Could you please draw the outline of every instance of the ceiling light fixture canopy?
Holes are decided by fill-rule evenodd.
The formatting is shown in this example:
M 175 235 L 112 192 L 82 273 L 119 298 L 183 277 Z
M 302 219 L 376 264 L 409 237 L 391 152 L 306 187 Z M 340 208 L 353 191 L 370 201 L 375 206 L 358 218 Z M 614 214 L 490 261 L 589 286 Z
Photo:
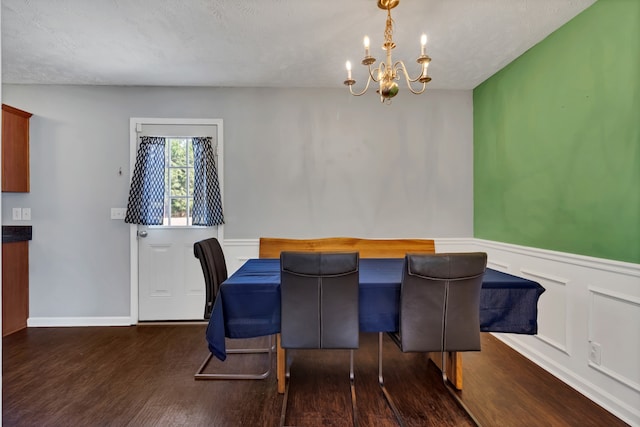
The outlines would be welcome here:
M 403 61 L 392 62 L 392 51 L 396 46 L 393 40 L 393 22 L 390 11 L 398 5 L 400 0 L 378 0 L 378 7 L 387 11 L 387 17 L 382 48 L 386 51 L 386 62 L 381 62 L 376 68 L 371 67 L 376 61 L 375 57 L 370 56 L 368 36 L 364 37 L 365 56 L 361 63 L 368 68 L 369 76 L 365 88 L 360 92 L 353 92 L 353 85 L 357 82 L 352 78 L 351 61 L 346 61 L 347 78 L 343 83 L 349 87 L 350 93 L 355 96 L 362 96 L 368 89 L 372 80 L 380 85 L 376 92 L 380 94 L 381 103 L 390 104 L 393 97 L 397 95 L 399 88 L 397 81 L 401 72 L 404 76 L 409 91 L 414 94 L 420 94 L 424 92 L 427 84 L 432 79 L 428 75 L 428 67 L 431 59 L 425 52 L 427 37 L 423 33 L 421 37 L 421 53 L 416 60 L 420 67 L 420 74 L 415 78 L 410 78 Z M 416 91 L 411 85 L 418 82 L 423 86 Z

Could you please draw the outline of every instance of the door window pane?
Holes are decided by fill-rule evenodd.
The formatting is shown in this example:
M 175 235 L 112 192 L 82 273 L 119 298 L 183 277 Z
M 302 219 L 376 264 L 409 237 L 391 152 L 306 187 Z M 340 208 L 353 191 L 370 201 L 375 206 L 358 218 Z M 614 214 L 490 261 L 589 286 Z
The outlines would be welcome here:
M 166 201 L 165 218 L 162 224 L 170 226 L 189 226 L 193 223 L 191 213 L 193 200 L 194 170 L 193 147 L 191 138 L 167 138 L 167 150 L 166 154 L 167 158 L 166 191 Z
M 172 168 L 169 170 L 170 182 L 170 196 L 187 196 L 187 173 L 186 168 Z
M 170 166 L 172 167 L 187 166 L 187 138 L 182 138 L 180 139 L 169 139 L 170 153 Z

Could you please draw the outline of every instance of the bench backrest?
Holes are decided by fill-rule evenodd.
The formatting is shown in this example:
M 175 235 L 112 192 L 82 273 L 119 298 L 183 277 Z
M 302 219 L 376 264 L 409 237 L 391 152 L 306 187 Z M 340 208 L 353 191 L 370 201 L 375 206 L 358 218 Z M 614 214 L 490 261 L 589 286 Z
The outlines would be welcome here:
M 294 239 L 262 237 L 260 241 L 259 258 L 280 258 L 281 251 L 340 252 L 359 252 L 361 258 L 404 258 L 406 253 L 435 253 L 435 245 L 433 240 L 429 239 L 367 239 L 344 237 L 337 237 L 313 239 Z

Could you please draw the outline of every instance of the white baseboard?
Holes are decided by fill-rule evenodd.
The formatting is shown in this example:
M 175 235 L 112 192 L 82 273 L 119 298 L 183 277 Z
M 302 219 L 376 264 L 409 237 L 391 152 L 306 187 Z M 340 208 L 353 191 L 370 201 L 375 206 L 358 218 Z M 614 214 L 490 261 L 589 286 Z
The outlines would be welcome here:
M 512 335 L 500 333 L 491 333 L 498 339 L 536 364 L 551 374 L 621 419 L 625 422 L 632 426 L 636 426 L 640 425 L 637 421 L 640 417 L 640 408 L 631 406 L 626 402 L 613 395 L 603 388 L 577 375 L 565 366 L 554 361 L 532 347 L 526 344 L 522 337 L 516 337 Z
M 131 318 L 127 316 L 128 317 L 41 317 L 29 318 L 27 321 L 27 327 L 78 327 L 101 326 L 131 326 L 137 322 L 132 322 Z

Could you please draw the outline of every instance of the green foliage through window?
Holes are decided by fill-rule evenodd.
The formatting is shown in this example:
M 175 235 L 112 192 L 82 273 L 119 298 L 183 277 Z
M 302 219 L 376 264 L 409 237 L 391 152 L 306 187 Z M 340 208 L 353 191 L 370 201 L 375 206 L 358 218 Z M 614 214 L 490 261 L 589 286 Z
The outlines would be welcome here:
M 194 167 L 192 138 L 167 138 L 166 164 L 167 168 L 165 179 L 166 191 L 165 204 L 165 214 L 164 225 L 171 226 L 188 226 L 192 224 L 191 212 L 193 201 Z

